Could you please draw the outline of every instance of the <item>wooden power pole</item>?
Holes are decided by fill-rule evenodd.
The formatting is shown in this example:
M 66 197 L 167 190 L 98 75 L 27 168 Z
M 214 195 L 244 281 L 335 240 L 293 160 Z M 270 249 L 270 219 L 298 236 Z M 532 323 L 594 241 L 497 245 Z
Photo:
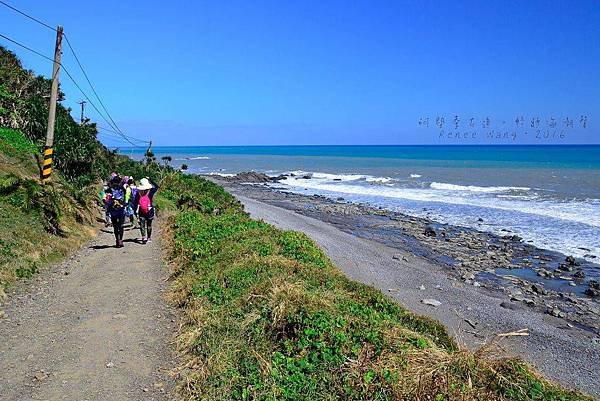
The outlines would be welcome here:
M 149 145 L 144 155 L 144 160 L 143 160 L 145 165 L 144 167 L 147 172 L 149 166 L 150 160 L 151 151 L 152 145 L 152 140 L 150 140 Z
M 82 126 L 84 122 L 84 111 L 85 105 L 87 102 L 83 100 L 79 101 L 81 102 L 77 102 L 80 106 L 81 104 L 81 117 L 80 122 Z
M 57 29 L 53 68 L 51 92 L 49 108 L 49 112 L 47 129 L 46 140 L 44 151 L 44 156 L 42 172 L 42 178 L 43 182 L 47 182 L 50 178 L 52 171 L 52 161 L 54 137 L 55 119 L 58 95 L 59 77 L 59 73 L 62 50 L 62 45 L 63 27 L 59 25 Z

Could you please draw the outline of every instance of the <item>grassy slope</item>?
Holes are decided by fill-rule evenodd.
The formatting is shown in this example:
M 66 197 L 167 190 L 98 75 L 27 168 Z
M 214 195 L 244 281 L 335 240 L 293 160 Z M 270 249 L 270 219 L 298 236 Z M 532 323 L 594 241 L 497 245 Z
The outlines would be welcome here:
M 178 337 L 178 344 L 185 357 L 180 372 L 180 393 L 184 399 L 301 400 L 377 400 L 398 399 L 443 400 L 449 399 L 484 400 L 585 400 L 585 396 L 559 388 L 542 379 L 523 363 L 515 360 L 494 360 L 459 349 L 439 323 L 410 313 L 372 288 L 352 281 L 343 276 L 314 243 L 302 233 L 281 230 L 250 218 L 234 198 L 217 185 L 196 177 L 175 176 L 164 185 L 159 201 L 162 207 L 177 210 L 171 218 L 166 241 L 173 268 L 174 283 L 170 298 L 184 311 L 184 325 Z
M 18 131 L 0 128 L 0 294 L 19 277 L 30 277 L 44 264 L 63 257 L 78 247 L 95 233 L 91 226 L 92 212 L 88 207 L 90 195 L 72 189 L 55 173 L 52 185 L 41 186 L 38 178 L 39 171 L 33 156 L 39 150 Z

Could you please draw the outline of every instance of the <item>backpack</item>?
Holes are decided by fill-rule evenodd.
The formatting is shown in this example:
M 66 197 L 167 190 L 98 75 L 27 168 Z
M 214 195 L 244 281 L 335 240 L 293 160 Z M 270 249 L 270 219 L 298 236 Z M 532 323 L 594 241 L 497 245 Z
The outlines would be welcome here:
M 130 187 L 131 189 L 131 195 L 130 199 L 135 199 L 137 195 L 138 192 L 137 187 Z
M 152 208 L 152 202 L 150 198 L 149 193 L 144 194 L 146 195 L 140 195 L 139 202 L 138 201 L 140 215 L 141 214 L 146 215 L 150 214 L 149 213 Z
M 125 194 L 123 190 L 121 189 L 115 189 L 112 191 L 111 202 L 111 206 L 114 211 L 122 211 L 125 207 L 126 204 L 125 199 Z

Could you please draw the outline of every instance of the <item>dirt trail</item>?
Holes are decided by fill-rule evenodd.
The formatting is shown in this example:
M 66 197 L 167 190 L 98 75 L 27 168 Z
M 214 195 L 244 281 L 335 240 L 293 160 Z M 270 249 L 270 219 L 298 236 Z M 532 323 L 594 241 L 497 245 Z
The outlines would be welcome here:
M 127 230 L 125 234 L 125 248 L 115 250 L 112 233 L 103 230 L 95 241 L 63 263 L 40 275 L 23 288 L 17 289 L 3 308 L 7 316 L 0 320 L 0 400 L 166 400 L 172 387 L 168 374 L 173 359 L 171 343 L 175 322 L 164 301 L 165 279 L 167 273 L 161 261 L 160 248 L 157 240 L 146 245 L 135 243 L 139 230 Z

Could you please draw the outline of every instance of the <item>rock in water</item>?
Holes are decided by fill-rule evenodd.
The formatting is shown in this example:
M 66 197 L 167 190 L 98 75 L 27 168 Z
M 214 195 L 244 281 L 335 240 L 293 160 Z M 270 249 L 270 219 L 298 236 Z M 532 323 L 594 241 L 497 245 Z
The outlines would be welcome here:
M 272 181 L 279 181 L 284 180 L 288 178 L 288 175 L 286 174 L 281 174 L 275 177 L 270 177 L 268 178 Z
M 437 307 L 441 305 L 441 302 L 435 299 L 423 299 L 421 302 L 424 304 L 432 306 Z
M 588 284 L 588 288 L 585 290 L 585 294 L 591 297 L 596 297 L 600 296 L 600 282 L 599 282 L 595 280 L 590 280 Z
M 575 259 L 573 256 L 570 255 L 566 257 L 565 260 L 566 263 L 571 266 L 578 266 L 579 264 Z
M 549 270 L 542 268 L 541 268 L 537 270 L 537 275 L 543 277 L 549 278 L 553 276 L 552 272 L 549 271 Z
M 437 233 L 435 229 L 432 225 L 429 224 L 425 227 L 424 232 L 424 233 L 426 236 L 435 237 L 437 236 Z

